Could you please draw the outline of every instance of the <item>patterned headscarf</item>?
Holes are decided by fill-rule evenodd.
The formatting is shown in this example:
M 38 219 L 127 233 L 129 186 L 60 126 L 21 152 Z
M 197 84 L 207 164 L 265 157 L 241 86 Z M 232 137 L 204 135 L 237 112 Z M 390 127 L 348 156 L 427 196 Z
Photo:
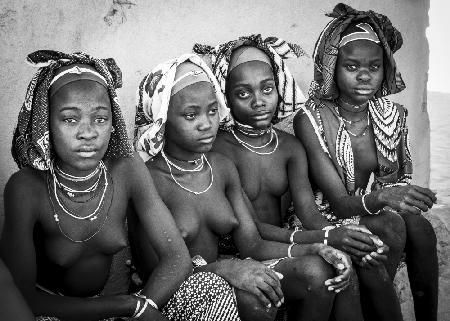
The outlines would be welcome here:
M 261 34 L 247 36 L 219 45 L 214 48 L 206 45 L 195 44 L 193 51 L 200 55 L 204 55 L 204 59 L 211 62 L 213 72 L 220 84 L 220 87 L 225 96 L 226 81 L 229 71 L 228 71 L 231 56 L 234 50 L 242 46 L 253 46 L 263 51 L 270 59 L 279 95 L 277 110 L 272 120 L 274 124 L 283 118 L 288 116 L 301 107 L 299 106 L 306 101 L 305 97 L 284 62 L 285 59 L 307 55 L 298 45 L 289 43 L 281 39 L 273 37 L 262 39 Z M 223 127 L 228 128 L 235 124 L 231 114 L 221 123 Z
M 329 22 L 321 33 L 316 43 L 313 56 L 314 64 L 314 79 L 311 84 L 309 96 L 315 98 L 332 100 L 337 98 L 339 94 L 337 86 L 334 80 L 336 63 L 338 54 L 338 49 L 341 37 L 347 27 L 356 22 L 360 21 L 369 24 L 377 34 L 384 52 L 384 77 L 381 88 L 375 95 L 375 98 L 397 93 L 404 89 L 405 85 L 397 68 L 393 55 L 403 44 L 402 36 L 387 17 L 372 11 L 358 11 L 345 4 L 340 3 L 336 5 L 332 13 L 326 15 L 334 19 Z
M 178 66 L 185 62 L 190 62 L 200 67 L 204 72 L 211 83 L 215 91 L 219 107 L 219 115 L 220 119 L 224 118 L 228 113 L 225 103 L 224 97 L 221 91 L 218 83 L 212 72 L 204 61 L 198 56 L 194 54 L 186 54 L 158 65 L 147 75 L 143 79 L 139 85 L 135 121 L 134 145 L 142 159 L 146 161 L 159 153 L 163 146 L 165 125 L 172 91 L 175 81 L 175 77 Z
M 25 99 L 18 116 L 18 123 L 13 136 L 11 152 L 15 161 L 20 168 L 28 166 L 41 170 L 47 170 L 54 155 L 51 146 L 49 127 L 49 97 L 48 93 L 51 81 L 57 73 L 57 68 L 74 64 L 86 64 L 92 66 L 106 80 L 111 104 L 113 125 L 115 130 L 111 135 L 105 157 L 109 158 L 128 157 L 132 156 L 132 147 L 128 140 L 126 126 L 121 113 L 115 89 L 122 87 L 121 71 L 112 58 L 104 59 L 97 59 L 81 52 L 70 54 L 48 50 L 41 50 L 27 55 L 27 62 L 39 69 L 32 79 L 27 89 Z

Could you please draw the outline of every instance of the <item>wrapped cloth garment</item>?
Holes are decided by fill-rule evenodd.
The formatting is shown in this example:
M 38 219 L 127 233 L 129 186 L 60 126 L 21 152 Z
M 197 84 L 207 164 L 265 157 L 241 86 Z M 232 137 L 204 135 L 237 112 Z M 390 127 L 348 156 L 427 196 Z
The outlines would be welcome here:
M 49 87 L 57 73 L 59 68 L 77 64 L 88 65 L 102 77 L 106 84 L 111 103 L 114 131 L 111 136 L 105 157 L 109 158 L 128 157 L 132 156 L 132 147 L 128 140 L 126 126 L 121 113 L 115 89 L 122 87 L 121 71 L 112 58 L 104 59 L 96 59 L 82 52 L 70 54 L 47 50 L 41 50 L 27 55 L 27 62 L 39 69 L 30 82 L 27 89 L 25 99 L 18 116 L 18 123 L 15 130 L 12 143 L 12 155 L 19 168 L 30 166 L 36 169 L 43 170 L 49 169 L 51 159 L 53 158 L 49 128 Z
M 338 4 L 328 16 L 334 18 L 325 27 L 316 43 L 313 56 L 314 62 L 314 79 L 311 84 L 309 93 L 310 97 L 303 107 L 301 112 L 306 114 L 313 127 L 324 153 L 330 157 L 349 195 L 362 195 L 368 192 L 384 187 L 409 184 L 411 179 L 412 171 L 412 163 L 409 149 L 408 132 L 406 121 L 407 111 L 404 107 L 389 100 L 383 96 L 396 93 L 404 89 L 405 85 L 397 68 L 393 55 L 401 46 L 403 42 L 401 34 L 392 24 L 386 16 L 370 11 L 358 11 L 345 4 Z M 354 161 L 350 136 L 345 127 L 344 121 L 339 114 L 338 106 L 335 100 L 339 97 L 339 91 L 334 80 L 338 49 L 342 44 L 343 38 L 355 36 L 346 30 L 349 27 L 354 29 L 363 25 L 370 25 L 369 34 L 375 31 L 376 35 L 366 35 L 370 41 L 379 42 L 384 53 L 384 76 L 382 85 L 368 105 L 368 115 L 374 135 L 377 152 L 378 166 L 371 180 L 365 188 L 355 188 Z M 320 190 L 315 190 L 316 204 L 320 212 L 333 224 L 358 224 L 360 216 L 356 216 L 348 219 L 338 219 L 334 214 L 328 201 Z
M 298 45 L 289 43 L 281 39 L 274 37 L 267 38 L 263 40 L 260 35 L 251 35 L 213 47 L 215 48 L 206 45 L 196 44 L 193 49 L 194 52 L 202 56 L 204 60 L 211 64 L 211 68 L 220 85 L 221 89 L 225 96 L 226 80 L 229 73 L 230 64 L 233 51 L 242 46 L 249 46 L 258 48 L 267 55 L 274 73 L 279 96 L 277 110 L 272 120 L 275 123 L 297 111 L 306 100 L 303 94 L 289 70 L 284 61 L 285 59 L 299 57 L 307 54 Z M 222 128 L 227 129 L 233 126 L 235 121 L 230 113 L 221 123 Z M 233 61 L 234 68 L 238 65 Z M 262 61 L 259 57 L 257 60 Z
M 236 300 L 232 287 L 223 279 L 214 273 L 206 272 L 200 272 L 194 274 L 186 280 L 169 300 L 167 304 L 162 308 L 161 312 L 170 321 L 240 321 L 237 309 Z M 39 316 L 35 321 L 59 321 L 59 318 Z M 109 318 L 101 321 L 121 321 L 136 320 L 132 318 L 123 317 L 119 318 Z
M 356 188 L 355 183 L 353 154 L 350 137 L 340 116 L 335 102 L 322 100 L 320 105 L 316 106 L 312 100 L 308 102 L 305 112 L 314 129 L 323 151 L 330 157 L 349 195 L 361 195 L 385 187 L 410 184 L 412 173 L 412 163 L 409 148 L 408 128 L 406 124 L 407 110 L 402 106 L 384 97 L 369 101 L 368 112 L 374 135 L 377 152 L 378 165 L 373 177 L 373 182 L 369 182 L 367 188 Z M 316 202 L 320 212 L 331 222 L 335 224 L 339 223 L 346 224 L 351 223 L 356 224 L 360 221 L 358 217 L 342 220 L 336 218 L 322 192 L 315 190 Z
M 185 81 L 181 78 L 175 79 L 177 67 L 183 64 L 188 63 L 196 65 L 198 69 L 203 71 L 202 79 L 207 78 L 214 88 L 219 106 L 218 110 L 220 119 L 225 118 L 228 112 L 225 106 L 225 100 L 218 83 L 212 72 L 205 62 L 199 56 L 192 54 L 186 54 L 174 59 L 170 60 L 158 65 L 148 74 L 144 77 L 139 86 L 138 92 L 135 121 L 134 144 L 136 149 L 143 160 L 146 161 L 156 155 L 161 151 L 164 141 L 164 131 L 170 99 L 173 94 L 173 89 L 178 92 L 180 82 Z M 196 70 L 192 70 L 193 75 L 199 72 Z

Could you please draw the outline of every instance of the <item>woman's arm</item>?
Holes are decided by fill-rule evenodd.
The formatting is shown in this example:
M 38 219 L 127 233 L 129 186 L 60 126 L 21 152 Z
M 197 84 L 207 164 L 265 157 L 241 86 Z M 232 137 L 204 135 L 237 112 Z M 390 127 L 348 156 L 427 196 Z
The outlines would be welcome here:
M 5 320 L 26 321 L 35 321 L 34 317 L 31 311 L 27 305 L 23 297 L 19 291 L 16 287 L 12 278 L 8 270 L 4 264 L 2 260 L 0 260 L 0 310 L 2 314 L 2 318 Z
M 127 295 L 93 298 L 84 298 L 66 297 L 44 293 L 36 289 L 36 257 L 33 236 L 34 227 L 38 220 L 38 211 L 42 208 L 39 197 L 42 193 L 37 187 L 45 188 L 45 186 L 30 169 L 24 169 L 12 176 L 6 185 L 4 194 L 5 214 L 5 223 L 0 244 L 0 249 L 2 256 L 14 279 L 16 284 L 24 296 L 34 315 L 54 316 L 66 320 L 96 320 L 116 316 L 131 316 L 136 306 L 136 299 Z
M 176 224 L 171 214 L 161 199 L 154 185 L 149 171 L 140 157 L 136 154 L 132 160 L 128 170 L 127 176 L 131 185 L 130 189 L 133 206 L 142 228 L 146 235 L 149 242 L 158 256 L 159 260 L 148 279 L 142 293 L 156 302 L 159 307 L 163 307 L 179 287 L 192 271 L 192 265 L 188 250 L 176 226 Z
M 346 218 L 359 215 L 370 215 L 364 207 L 361 196 L 352 196 L 348 194 L 331 160 L 325 152 L 323 151 L 310 120 L 306 114 L 299 115 L 298 113 L 294 119 L 294 128 L 295 134 L 305 147 L 307 152 L 309 163 L 314 165 L 310 167 L 310 172 L 315 182 L 330 202 L 336 216 L 342 218 Z M 372 192 L 365 197 L 365 204 L 367 208 L 371 213 L 375 213 L 387 206 L 400 211 L 408 211 L 416 214 L 420 213 L 419 209 L 426 210 L 431 207 L 436 200 L 435 194 L 428 189 L 412 185 L 383 188 Z

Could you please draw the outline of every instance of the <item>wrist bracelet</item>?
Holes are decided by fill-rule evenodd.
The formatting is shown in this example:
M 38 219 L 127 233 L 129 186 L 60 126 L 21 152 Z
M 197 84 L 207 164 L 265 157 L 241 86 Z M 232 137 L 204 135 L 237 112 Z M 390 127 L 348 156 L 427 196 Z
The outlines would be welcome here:
M 291 234 L 289 239 L 290 243 L 294 243 L 294 236 L 297 231 L 299 231 L 299 227 L 297 225 L 294 230 Z
M 292 254 L 291 252 L 294 245 L 296 245 L 296 243 L 291 243 L 288 248 L 288 254 L 287 252 L 288 258 L 293 258 Z
M 370 215 L 378 215 L 380 213 L 381 209 L 376 212 L 371 212 L 367 207 L 365 203 L 365 197 L 369 194 L 364 194 L 362 197 L 362 204 L 365 211 Z
M 159 310 L 157 304 L 152 300 L 139 292 L 134 294 L 133 295 L 140 299 L 144 299 L 145 301 L 141 308 L 141 304 L 140 300 L 137 301 L 136 308 L 134 313 L 132 317 L 135 318 L 139 318 L 145 311 L 149 305 L 153 307 L 154 309 Z
M 337 227 L 333 225 L 329 225 L 331 226 L 327 226 L 321 229 L 324 231 L 325 231 L 324 237 L 323 244 L 328 245 L 328 241 L 329 231 Z

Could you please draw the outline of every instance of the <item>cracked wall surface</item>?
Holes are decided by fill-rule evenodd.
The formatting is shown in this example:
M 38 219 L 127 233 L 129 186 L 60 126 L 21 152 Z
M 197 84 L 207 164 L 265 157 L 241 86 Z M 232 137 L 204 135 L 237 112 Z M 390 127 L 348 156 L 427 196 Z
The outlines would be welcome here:
M 170 0 L 164 1 L 115 0 L 45 1 L 1 0 L 0 5 L 0 83 L 2 116 L 0 120 L 0 187 L 2 191 L 9 176 L 17 170 L 10 153 L 12 134 L 25 93 L 25 89 L 36 70 L 24 63 L 27 54 L 38 49 L 52 49 L 71 52 L 84 51 L 99 57 L 114 57 L 122 69 L 124 85 L 118 93 L 130 136 L 133 128 L 135 101 L 135 92 L 142 77 L 158 63 L 191 50 L 195 42 L 214 45 L 244 35 L 260 32 L 264 37 L 274 35 L 301 45 L 310 55 L 321 30 L 329 20 L 323 13 L 331 11 L 337 1 L 294 0 L 278 1 L 261 0 L 243 1 L 236 0 L 220 1 L 197 0 L 193 1 Z M 352 0 L 344 1 L 355 8 L 363 10 L 371 9 L 388 15 L 404 36 L 404 45 L 395 56 L 407 86 L 406 90 L 392 98 L 408 108 L 415 182 L 427 186 L 429 178 L 429 122 L 426 110 L 426 85 L 429 52 L 425 32 L 428 22 L 429 0 L 384 0 L 374 1 Z M 312 76 L 313 65 L 309 58 L 304 57 L 287 62 L 302 89 L 306 94 Z M 0 218 L 3 214 L 3 207 L 0 208 Z

